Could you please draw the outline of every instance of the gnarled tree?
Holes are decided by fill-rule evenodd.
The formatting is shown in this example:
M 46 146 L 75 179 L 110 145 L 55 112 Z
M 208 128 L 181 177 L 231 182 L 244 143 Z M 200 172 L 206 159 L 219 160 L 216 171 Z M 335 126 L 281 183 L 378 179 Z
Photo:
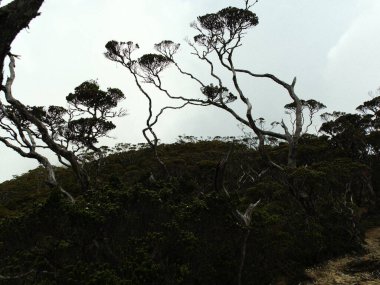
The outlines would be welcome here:
M 83 190 L 87 190 L 89 186 L 89 178 L 83 167 L 83 163 L 77 155 L 79 150 L 88 149 L 100 153 L 100 149 L 94 146 L 100 137 L 106 136 L 107 132 L 115 127 L 108 119 L 114 117 L 123 115 L 124 111 L 116 112 L 112 110 L 124 96 L 120 90 L 111 88 L 102 92 L 96 82 L 86 82 L 76 88 L 75 93 L 68 95 L 69 109 L 53 106 L 46 109 L 39 107 L 28 107 L 14 97 L 11 90 L 15 79 L 15 60 L 16 56 L 11 53 L 11 45 L 16 36 L 22 29 L 27 28 L 31 20 L 38 16 L 43 0 L 16 0 L 0 8 L 0 59 L 1 71 L 0 76 L 1 90 L 5 97 L 0 99 L 0 126 L 3 131 L 0 137 L 0 141 L 23 156 L 35 159 L 49 170 L 49 185 L 58 187 L 53 168 L 47 157 L 38 152 L 39 149 L 47 148 L 54 152 L 63 164 L 72 168 Z M 9 76 L 4 83 L 4 63 L 7 56 L 9 57 Z
M 0 7 L 0 84 L 4 83 L 3 82 L 3 76 L 4 62 L 6 57 L 11 51 L 11 45 L 13 41 L 16 37 L 18 33 L 29 25 L 30 21 L 39 15 L 39 10 L 44 0 L 15 0 L 10 3 L 4 6 Z
M 100 137 L 105 137 L 115 126 L 109 119 L 125 115 L 124 109 L 114 110 L 120 100 L 124 99 L 124 95 L 119 89 L 110 88 L 106 91 L 101 90 L 96 81 L 87 81 L 75 88 L 75 92 L 67 95 L 68 109 L 58 106 L 51 106 L 47 108 L 36 106 L 25 106 L 12 97 L 11 81 L 14 76 L 13 70 L 6 84 L 6 104 L 0 101 L 0 128 L 5 132 L 0 137 L 0 141 L 23 156 L 36 159 L 49 171 L 49 185 L 59 186 L 55 178 L 53 168 L 47 157 L 42 155 L 38 150 L 49 149 L 55 153 L 62 164 L 72 168 L 83 190 L 87 190 L 89 186 L 89 178 L 84 168 L 85 161 L 81 158 L 89 150 L 97 154 L 100 159 L 102 155 L 101 148 L 96 146 Z M 14 63 L 13 56 L 10 64 Z
M 191 25 L 197 32 L 192 41 L 187 41 L 193 50 L 193 54 L 200 60 L 208 65 L 210 69 L 210 75 L 215 82 L 210 83 L 182 69 L 174 57 L 179 49 L 179 44 L 168 40 L 163 41 L 155 45 L 158 54 L 147 54 L 137 59 L 132 59 L 132 52 L 139 47 L 137 44 L 111 41 L 106 44 L 106 57 L 123 65 L 133 74 L 137 85 L 148 99 L 151 111 L 152 97 L 142 86 L 142 82 L 150 84 L 174 100 L 182 101 L 185 105 L 190 104 L 206 106 L 213 105 L 228 112 L 239 122 L 250 129 L 258 138 L 260 152 L 269 165 L 282 169 L 284 168 L 270 158 L 265 150 L 265 143 L 269 138 L 287 142 L 288 146 L 288 167 L 296 167 L 296 162 L 298 142 L 303 133 L 307 132 L 312 123 L 313 115 L 325 106 L 314 100 L 301 100 L 295 92 L 296 78 L 289 83 L 270 73 L 256 73 L 250 70 L 237 67 L 235 63 L 235 52 L 241 46 L 245 33 L 259 23 L 257 15 L 250 10 L 256 2 L 244 1 L 245 8 L 227 7 L 218 12 L 199 16 L 196 21 Z M 253 108 L 249 95 L 252 91 L 244 91 L 239 80 L 239 74 L 247 75 L 254 79 L 261 78 L 270 80 L 275 84 L 281 86 L 292 102 L 284 107 L 295 116 L 291 118 L 292 130 L 283 121 L 277 123 L 283 131 L 266 130 L 254 119 Z M 172 95 L 163 85 L 161 78 L 161 72 L 171 63 L 181 74 L 190 78 L 200 85 L 200 96 L 196 98 L 190 98 Z M 222 76 L 216 73 L 216 65 L 221 66 L 230 76 L 234 91 L 228 91 L 229 82 L 223 82 Z M 246 109 L 244 116 L 228 104 L 237 100 L 244 104 Z M 307 108 L 309 112 L 309 123 L 305 122 L 304 112 Z M 148 120 L 148 128 L 152 133 L 152 126 Z M 212 60 L 216 54 L 217 61 Z M 150 111 L 149 118 L 153 117 Z

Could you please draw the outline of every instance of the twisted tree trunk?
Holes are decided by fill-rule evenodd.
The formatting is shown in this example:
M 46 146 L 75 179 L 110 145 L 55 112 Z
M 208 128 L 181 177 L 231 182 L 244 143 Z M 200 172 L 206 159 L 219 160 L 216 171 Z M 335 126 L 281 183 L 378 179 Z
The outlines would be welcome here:
M 14 59 L 15 56 L 11 54 L 11 45 L 17 35 L 22 29 L 27 28 L 31 20 L 40 15 L 38 11 L 45 0 L 15 0 L 10 3 L 0 8 L 0 86 L 0 90 L 5 93 L 5 100 L 16 109 L 30 122 L 36 126 L 41 135 L 41 138 L 53 152 L 69 161 L 74 172 L 83 190 L 87 190 L 89 186 L 89 182 L 88 177 L 78 161 L 76 156 L 71 152 L 54 142 L 45 125 L 28 111 L 25 105 L 13 97 L 11 89 L 15 77 L 14 66 L 15 68 Z M 3 74 L 5 59 L 8 55 L 10 58 L 10 62 L 9 66 L 10 70 L 10 75 L 4 84 L 4 75 Z
M 39 15 L 39 10 L 44 0 L 15 0 L 10 3 L 0 8 L 0 71 L 1 69 L 0 78 L 0 84 L 4 83 L 3 82 L 3 76 L 4 62 L 6 57 L 10 52 L 10 47 L 17 35 L 22 29 L 27 28 L 31 20 L 32 20 Z

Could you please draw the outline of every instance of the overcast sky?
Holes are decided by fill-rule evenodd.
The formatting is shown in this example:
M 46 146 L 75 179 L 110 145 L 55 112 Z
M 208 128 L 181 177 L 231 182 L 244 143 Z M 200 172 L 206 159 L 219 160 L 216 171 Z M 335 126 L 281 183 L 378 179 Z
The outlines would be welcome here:
M 16 66 L 16 79 L 13 90 L 14 96 L 26 104 L 35 105 L 65 105 L 65 96 L 86 79 L 97 79 L 102 88 L 113 87 L 122 89 L 127 98 L 121 105 L 128 110 L 128 116 L 117 121 L 117 128 L 112 134 L 116 139 L 108 142 L 112 145 L 118 142 L 144 142 L 141 132 L 147 114 L 146 99 L 139 93 L 127 71 L 103 57 L 104 47 L 108 40 L 133 41 L 139 44 L 141 48 L 136 56 L 153 51 L 152 46 L 159 41 L 169 39 L 182 44 L 177 58 L 184 68 L 193 72 L 207 82 L 212 82 L 205 66 L 190 55 L 184 39 L 195 35 L 189 25 L 197 16 L 217 11 L 227 6 L 241 6 L 243 1 L 236 0 L 46 0 L 41 9 L 41 16 L 33 20 L 29 29 L 20 33 L 12 46 L 13 53 L 22 55 Z M 236 57 L 236 65 L 257 72 L 270 72 L 289 82 L 297 75 L 296 93 L 303 99 L 315 98 L 328 106 L 328 111 L 335 110 L 353 112 L 360 103 L 369 99 L 368 92 L 380 87 L 380 0 L 260 0 L 253 10 L 259 17 L 260 24 L 248 33 Z M 194 108 L 168 113 L 156 127 L 157 134 L 165 142 L 173 142 L 178 135 L 184 134 L 198 136 L 237 135 L 241 134 L 236 122 L 227 114 L 212 107 L 204 108 Z M 254 117 L 264 117 L 270 122 L 284 117 L 283 105 L 290 102 L 285 92 L 266 79 L 253 80 L 243 76 L 239 79 L 254 105 Z M 0 145 L 0 182 L 38 166 L 34 161 L 21 158 L 10 150 Z M 199 95 L 199 86 L 169 70 L 164 79 L 167 86 L 174 94 Z M 223 74 L 227 86 L 231 86 L 229 74 Z M 2 6 L 12 1 L 2 1 Z

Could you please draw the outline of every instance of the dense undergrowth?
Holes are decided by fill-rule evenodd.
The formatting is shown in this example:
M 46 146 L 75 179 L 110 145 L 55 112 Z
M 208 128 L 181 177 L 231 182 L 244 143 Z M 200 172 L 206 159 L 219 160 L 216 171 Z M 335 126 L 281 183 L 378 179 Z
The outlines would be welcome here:
M 82 194 L 69 170 L 57 169 L 57 175 L 64 188 L 76 196 L 77 201 L 73 206 L 59 192 L 52 192 L 45 186 L 43 169 L 37 169 L 0 185 L 0 274 L 7 284 L 236 284 L 241 257 L 242 243 L 247 230 L 239 221 L 235 210 L 244 212 L 248 204 L 261 199 L 261 204 L 254 210 L 247 246 L 247 254 L 242 278 L 243 284 L 293 284 L 303 278 L 303 268 L 334 256 L 360 249 L 359 221 L 362 210 L 375 211 L 379 179 L 371 174 L 379 165 L 375 158 L 366 163 L 331 145 L 330 141 L 323 137 L 306 136 L 302 139 L 299 150 L 299 166 L 281 171 L 271 169 L 258 176 L 266 167 L 257 152 L 239 143 L 212 141 L 185 142 L 160 146 L 159 152 L 170 173 L 169 178 L 153 157 L 151 150 L 143 149 L 115 153 L 104 159 L 99 170 L 90 165 L 92 191 Z M 215 189 L 214 181 L 218 161 L 230 152 L 224 183 L 230 197 Z M 287 154 L 286 144 L 267 148 L 271 156 L 285 163 Z M 370 179 L 372 189 L 367 188 Z

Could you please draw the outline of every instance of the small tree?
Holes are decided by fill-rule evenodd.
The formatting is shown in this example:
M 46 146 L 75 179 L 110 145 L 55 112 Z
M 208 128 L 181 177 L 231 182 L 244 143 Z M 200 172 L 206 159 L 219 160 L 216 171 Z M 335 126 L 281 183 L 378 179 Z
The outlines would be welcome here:
M 69 109 L 57 106 L 51 106 L 46 109 L 42 107 L 32 107 L 26 106 L 12 95 L 12 88 L 15 78 L 15 56 L 11 52 L 11 45 L 18 33 L 29 25 L 30 21 L 39 15 L 38 11 L 44 0 L 15 0 L 0 8 L 0 63 L 1 67 L 0 80 L 0 90 L 5 94 L 4 98 L 0 98 L 0 128 L 3 132 L 0 136 L 0 141 L 23 156 L 35 159 L 49 170 L 49 186 L 59 186 L 55 177 L 53 167 L 47 158 L 38 151 L 45 148 L 54 152 L 61 163 L 72 168 L 83 190 L 87 190 L 89 186 L 89 178 L 83 167 L 83 163 L 78 154 L 91 150 L 101 156 L 100 148 L 95 146 L 99 138 L 106 136 L 106 134 L 116 126 L 108 119 L 125 115 L 125 110 L 113 111 L 117 104 L 124 96 L 120 89 L 110 88 L 106 91 L 100 90 L 98 84 L 93 81 L 87 81 L 76 88 L 74 93 L 68 95 L 67 100 L 69 104 Z M 3 75 L 4 63 L 7 56 L 9 56 L 9 76 L 4 84 Z M 69 194 L 59 187 L 63 191 L 73 200 Z
M 67 110 L 68 117 L 66 122 L 67 128 L 63 135 L 65 140 L 75 145 L 78 149 L 91 150 L 102 158 L 102 153 L 101 148 L 97 147 L 98 140 L 103 137 L 107 137 L 107 134 L 116 127 L 110 119 L 117 117 L 125 116 L 126 112 L 122 108 L 115 110 L 119 102 L 125 98 L 124 94 L 120 89 L 114 88 L 109 88 L 105 91 L 101 90 L 96 81 L 87 81 L 75 88 L 75 92 L 69 94 L 66 98 L 69 106 Z
M 295 91 L 296 77 L 290 84 L 269 73 L 259 74 L 247 69 L 242 69 L 235 66 L 234 58 L 236 50 L 242 45 L 242 41 L 246 32 L 258 24 L 258 17 L 250 10 L 257 2 L 244 1 L 245 8 L 226 7 L 218 12 L 199 16 L 196 21 L 191 25 L 197 32 L 192 41 L 187 41 L 193 50 L 195 56 L 210 67 L 210 75 L 216 81 L 212 83 L 207 83 L 196 76 L 182 69 L 175 58 L 180 45 L 168 40 L 162 41 L 154 46 L 158 54 L 147 54 L 137 59 L 132 57 L 132 53 L 140 46 L 131 42 L 123 42 L 111 41 L 106 44 L 106 57 L 121 64 L 127 68 L 134 77 L 135 82 L 140 90 L 149 100 L 149 117 L 147 123 L 147 129 L 156 137 L 152 129 L 162 111 L 166 108 L 181 108 L 188 104 L 207 106 L 212 105 L 229 112 L 236 120 L 253 131 L 258 138 L 260 154 L 270 165 L 283 169 L 280 165 L 271 160 L 264 148 L 267 138 L 272 138 L 287 142 L 288 146 L 288 166 L 295 167 L 296 162 L 298 142 L 303 133 L 307 132 L 312 123 L 313 115 L 326 106 L 312 99 L 305 101 L 299 98 Z M 241 86 L 238 78 L 239 74 L 244 74 L 254 78 L 265 78 L 282 87 L 293 102 L 285 106 L 289 114 L 293 114 L 292 121 L 293 127 L 291 131 L 283 120 L 273 125 L 279 125 L 283 130 L 283 132 L 264 129 L 254 118 L 251 100 Z M 182 96 L 175 96 L 162 86 L 161 74 L 169 65 L 173 65 L 182 74 L 197 82 L 200 86 L 201 96 L 197 98 L 186 98 Z M 184 102 L 184 104 L 176 107 L 166 107 L 161 110 L 151 124 L 152 112 L 152 100 L 150 95 L 143 87 L 142 83 L 149 83 L 172 99 Z M 231 93 L 226 86 L 228 85 L 215 70 L 216 63 L 222 67 L 230 74 L 232 84 L 235 90 Z M 236 100 L 241 101 L 246 107 L 245 115 L 241 115 L 228 104 Z M 309 112 L 309 123 L 305 122 L 304 112 L 307 108 Z M 218 62 L 212 60 L 212 55 L 216 55 Z
M 35 106 L 30 107 L 24 105 L 12 96 L 12 85 L 15 77 L 14 66 L 14 57 L 10 55 L 10 76 L 7 81 L 4 91 L 7 103 L 0 101 L 0 129 L 4 130 L 0 137 L 0 141 L 24 157 L 35 159 L 49 170 L 49 185 L 57 187 L 73 200 L 71 196 L 61 188 L 56 180 L 52 164 L 39 150 L 44 149 L 49 149 L 55 153 L 62 164 L 72 168 L 83 190 L 87 190 L 89 186 L 89 178 L 83 166 L 85 162 L 79 156 L 90 150 L 101 156 L 101 149 L 95 145 L 101 137 L 105 137 L 109 131 L 116 127 L 109 119 L 125 115 L 124 109 L 114 110 L 120 100 L 125 97 L 119 89 L 110 88 L 106 91 L 100 90 L 99 85 L 94 81 L 86 81 L 76 88 L 74 93 L 70 93 L 66 98 L 68 102 L 68 109 L 58 106 L 51 106 L 47 108 Z

